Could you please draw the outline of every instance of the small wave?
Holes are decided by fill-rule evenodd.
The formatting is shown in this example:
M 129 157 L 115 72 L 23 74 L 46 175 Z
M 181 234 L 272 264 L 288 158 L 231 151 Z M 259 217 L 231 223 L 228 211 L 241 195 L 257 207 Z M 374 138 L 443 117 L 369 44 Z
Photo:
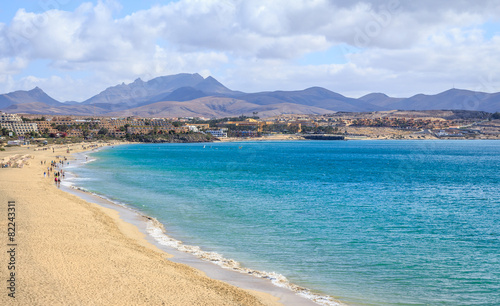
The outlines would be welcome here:
M 75 178 L 72 178 L 70 179 L 76 182 L 89 181 L 95 181 L 95 178 L 87 177 L 73 177 Z
M 98 197 L 119 206 L 134 212 L 148 220 L 146 229 L 147 233 L 157 241 L 161 245 L 171 247 L 182 252 L 191 254 L 198 258 L 215 264 L 223 268 L 256 277 L 270 280 L 276 286 L 288 289 L 292 291 L 298 295 L 311 300 L 319 305 L 332 306 L 342 306 L 343 304 L 337 301 L 332 297 L 327 295 L 323 295 L 312 292 L 307 288 L 296 285 L 292 283 L 284 276 L 275 272 L 260 271 L 242 267 L 240 263 L 232 259 L 228 259 L 217 253 L 204 251 L 198 246 L 185 245 L 182 241 L 172 238 L 165 234 L 166 231 L 162 223 L 155 218 L 147 216 L 125 204 L 102 195 L 95 193 L 84 188 L 71 184 L 70 188 Z
M 71 185 L 70 188 L 80 191 L 94 195 L 93 193 L 82 187 L 74 186 L 76 185 Z
M 72 181 L 66 180 L 61 180 L 61 185 L 65 187 L 72 188 L 74 184 Z
M 113 199 L 107 197 L 101 194 L 95 193 L 85 188 L 71 184 L 73 185 L 69 186 L 72 189 L 74 189 L 88 194 L 105 200 L 108 202 L 112 203 L 113 205 L 117 205 L 138 214 L 147 218 L 150 218 L 146 216 L 145 216 L 136 210 L 132 209 L 131 207 L 126 204 Z
M 208 261 L 218 265 L 223 268 L 245 274 L 251 275 L 259 278 L 268 279 L 276 286 L 288 289 L 303 297 L 311 300 L 320 305 L 331 306 L 339 306 L 343 305 L 330 296 L 317 294 L 304 287 L 299 286 L 292 283 L 284 276 L 279 273 L 260 271 L 242 267 L 240 263 L 232 259 L 228 259 L 217 253 L 204 251 L 198 246 L 185 245 L 183 242 L 170 237 L 165 234 L 166 231 L 162 223 L 160 223 L 157 219 L 145 216 L 148 220 L 146 229 L 149 235 L 153 237 L 159 244 L 173 248 L 183 252 L 191 254 L 205 261 Z
M 82 162 L 82 164 L 85 164 L 93 162 L 97 160 L 96 158 L 92 158 L 90 159 L 89 159 L 85 161 Z

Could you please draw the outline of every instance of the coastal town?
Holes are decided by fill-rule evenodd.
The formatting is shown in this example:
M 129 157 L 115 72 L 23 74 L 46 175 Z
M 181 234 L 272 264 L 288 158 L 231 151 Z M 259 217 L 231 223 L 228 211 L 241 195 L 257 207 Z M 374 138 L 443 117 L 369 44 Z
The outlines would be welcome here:
M 342 139 L 500 139 L 500 113 L 492 113 L 473 111 L 385 111 L 383 112 L 359 113 L 340 112 L 324 115 L 280 115 L 263 119 L 259 118 L 257 112 L 251 117 L 243 116 L 232 118 L 151 118 L 129 117 L 124 118 L 72 116 L 58 116 L 0 113 L 0 140 L 3 145 L 14 145 L 25 144 L 31 141 L 46 143 L 50 140 L 64 139 L 87 140 L 110 138 L 132 141 L 146 141 L 154 139 L 177 139 L 181 142 L 210 141 L 224 141 L 238 139 L 307 139 L 310 135 L 338 136 Z M 179 138 L 179 135 L 198 135 L 193 138 Z
M 281 115 L 264 119 L 242 116 L 235 118 L 208 119 L 204 118 L 149 118 L 129 117 L 125 118 L 68 116 L 53 116 L 0 113 L 0 129 L 3 140 L 8 139 L 12 141 L 45 138 L 73 138 L 89 140 L 107 137 L 119 139 L 134 140 L 135 136 L 188 134 L 199 133 L 207 135 L 207 139 L 227 140 L 229 138 L 254 138 L 288 136 L 305 136 L 313 134 L 330 135 L 341 135 L 348 139 L 370 138 L 375 139 L 427 139 L 452 138 L 479 139 L 497 139 L 500 135 L 500 113 L 491 114 L 483 112 L 455 111 L 429 111 L 425 112 L 393 111 L 391 112 L 356 113 L 337 113 L 326 115 Z

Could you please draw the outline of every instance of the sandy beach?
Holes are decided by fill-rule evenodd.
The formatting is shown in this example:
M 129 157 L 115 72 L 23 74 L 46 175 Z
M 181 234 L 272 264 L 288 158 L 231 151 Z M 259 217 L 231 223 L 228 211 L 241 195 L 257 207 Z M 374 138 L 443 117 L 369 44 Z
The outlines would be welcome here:
M 120 219 L 118 211 L 86 201 L 55 187 L 53 175 L 45 179 L 43 174 L 51 160 L 56 160 L 56 156 L 66 156 L 71 163 L 67 146 L 61 146 L 53 150 L 34 151 L 25 147 L 9 148 L 0 153 L 0 160 L 16 156 L 17 168 L 0 168 L 0 224 L 1 254 L 0 259 L 2 286 L 0 290 L 0 305 L 280 305 L 279 298 L 265 293 L 242 289 L 224 282 L 207 277 L 203 272 L 187 265 L 168 260 L 171 255 L 153 245 L 137 227 Z M 71 154 L 83 150 L 81 144 L 71 146 Z M 46 165 L 41 165 L 41 161 L 46 161 Z

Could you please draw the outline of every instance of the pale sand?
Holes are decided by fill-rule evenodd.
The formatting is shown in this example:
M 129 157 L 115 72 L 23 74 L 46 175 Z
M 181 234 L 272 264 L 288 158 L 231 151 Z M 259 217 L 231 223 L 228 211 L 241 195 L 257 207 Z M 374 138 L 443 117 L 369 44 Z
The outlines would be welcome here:
M 56 155 L 68 156 L 65 147 L 47 151 L 36 151 L 25 148 L 9 148 L 0 154 L 0 159 L 17 154 L 30 154 L 34 156 L 23 168 L 0 169 L 0 305 L 281 305 L 276 297 L 264 293 L 241 289 L 221 281 L 210 279 L 202 272 L 192 267 L 167 260 L 170 256 L 147 241 L 137 227 L 120 219 L 117 211 L 105 208 L 58 189 L 53 182 L 53 176 L 44 179 L 43 172 Z M 16 298 L 12 299 L 7 294 L 8 267 L 7 202 L 12 200 L 16 201 L 16 265 Z M 40 160 L 47 160 L 47 165 L 40 165 Z M 74 152 L 82 146 L 75 146 Z

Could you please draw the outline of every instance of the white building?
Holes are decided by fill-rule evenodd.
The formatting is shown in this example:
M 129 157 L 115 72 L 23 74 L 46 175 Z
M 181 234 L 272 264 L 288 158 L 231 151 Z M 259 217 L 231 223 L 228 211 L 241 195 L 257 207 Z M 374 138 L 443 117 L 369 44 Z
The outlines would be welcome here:
M 0 113 L 0 123 L 9 122 L 22 122 L 22 119 L 16 114 L 9 114 L 1 112 Z
M 13 132 L 18 135 L 23 135 L 32 131 L 37 132 L 38 128 L 36 123 L 27 122 L 23 122 L 21 118 L 16 114 L 12 114 L 0 113 L 0 129 L 5 128 Z
M 23 135 L 27 133 L 36 132 L 38 132 L 38 128 L 36 123 L 20 122 L 14 122 L 12 123 L 11 123 L 13 130 L 17 135 Z
M 224 129 L 214 130 L 208 130 L 205 132 L 209 133 L 215 137 L 220 138 L 226 138 L 227 136 L 227 129 L 223 128 Z
M 187 126 L 189 129 L 189 131 L 194 132 L 199 132 L 199 129 L 195 126 L 189 125 Z
M 1 123 L 0 124 L 0 128 L 6 128 L 6 129 L 14 132 L 15 134 L 19 135 L 23 135 L 27 133 L 33 132 L 37 132 L 38 128 L 36 123 L 18 122 L 3 122 Z

